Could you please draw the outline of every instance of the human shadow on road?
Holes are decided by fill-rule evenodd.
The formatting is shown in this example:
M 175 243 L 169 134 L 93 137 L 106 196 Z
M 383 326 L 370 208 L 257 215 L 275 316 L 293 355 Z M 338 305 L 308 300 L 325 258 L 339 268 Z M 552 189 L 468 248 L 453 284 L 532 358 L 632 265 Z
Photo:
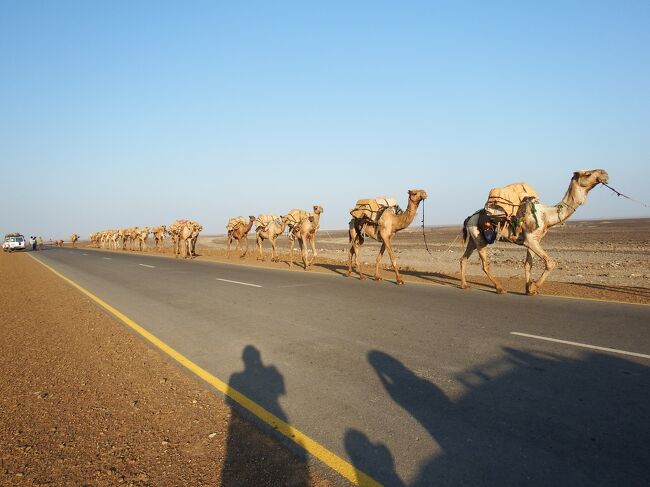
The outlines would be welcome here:
M 221 485 L 225 487 L 244 486 L 285 486 L 306 487 L 310 484 L 306 454 L 300 448 L 287 448 L 280 444 L 278 440 L 251 422 L 252 416 L 243 412 L 241 405 L 234 401 L 230 395 L 242 394 L 271 413 L 280 420 L 288 424 L 288 419 L 279 402 L 279 396 L 286 394 L 284 378 L 274 365 L 264 365 L 258 348 L 248 344 L 243 350 L 244 370 L 231 375 L 228 385 L 229 389 L 226 402 L 231 406 L 232 413 L 227 435 L 227 449 L 221 476 Z
M 639 362 L 599 353 L 587 353 L 579 358 L 528 352 L 505 348 L 500 358 L 459 373 L 456 378 L 465 391 L 459 398 L 450 399 L 437 384 L 417 375 L 397 359 L 381 351 L 371 351 L 367 358 L 391 399 L 420 423 L 441 449 L 425 459 L 411 486 L 448 485 L 647 485 L 650 457 L 650 368 Z M 404 485 L 396 474 L 378 466 L 376 458 L 392 458 L 386 447 L 380 448 L 358 431 L 350 430 L 346 436 L 346 449 L 355 466 L 386 485 Z

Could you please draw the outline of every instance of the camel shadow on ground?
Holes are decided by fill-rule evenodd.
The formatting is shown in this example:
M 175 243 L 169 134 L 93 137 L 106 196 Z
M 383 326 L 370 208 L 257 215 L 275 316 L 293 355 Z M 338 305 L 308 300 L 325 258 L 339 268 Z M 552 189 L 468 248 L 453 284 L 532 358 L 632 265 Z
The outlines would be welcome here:
M 619 287 L 599 284 L 587 283 L 579 283 L 573 282 L 572 284 L 576 286 L 583 287 L 610 292 L 612 292 L 645 298 L 650 300 L 650 288 L 648 288 L 637 286 L 631 286 Z
M 418 375 L 393 356 L 377 350 L 368 353 L 368 361 L 384 388 L 388 399 L 392 399 L 400 410 L 414 418 L 439 448 L 421 462 L 407 484 L 397 473 L 393 455 L 384 443 L 374 442 L 364 433 L 356 429 L 346 430 L 344 445 L 354 466 L 387 486 L 472 485 L 628 485 L 647 485 L 647 474 L 650 469 L 650 421 L 650 368 L 636 361 L 598 353 L 585 353 L 578 358 L 504 348 L 500 357 L 456 374 L 455 380 L 463 387 L 462 395 L 451 398 L 437 384 Z M 409 442 L 403 448 L 418 448 Z
M 452 287 L 460 288 L 460 279 L 453 276 L 437 272 L 431 272 L 408 270 L 399 270 L 402 275 L 412 277 L 437 284 Z M 314 266 L 323 268 L 347 278 L 347 265 L 343 264 L 321 263 L 315 263 Z M 493 287 L 483 282 L 468 280 L 467 282 L 473 285 L 473 289 L 494 293 L 495 292 Z M 373 273 L 363 272 L 364 276 L 370 280 L 374 280 Z M 357 280 L 360 278 L 354 269 L 350 277 Z M 384 281 L 396 284 L 395 280 L 390 278 L 383 278 Z M 512 294 L 526 294 L 523 292 L 507 291 Z M 391 268 L 382 268 L 386 272 L 392 272 Z

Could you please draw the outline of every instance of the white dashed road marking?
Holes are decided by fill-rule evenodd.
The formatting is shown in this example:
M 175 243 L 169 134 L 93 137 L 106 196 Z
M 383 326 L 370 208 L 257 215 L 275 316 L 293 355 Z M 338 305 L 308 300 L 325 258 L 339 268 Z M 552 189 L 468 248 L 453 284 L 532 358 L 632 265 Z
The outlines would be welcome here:
M 650 359 L 650 355 L 610 348 L 597 346 L 576 342 L 568 341 L 546 337 L 527 334 L 523 333 L 515 332 L 511 332 L 512 335 L 514 335 L 531 338 L 547 341 L 575 346 L 585 348 L 632 356 Z
M 155 266 L 144 264 L 139 264 L 137 265 L 149 268 L 155 268 Z
M 219 281 L 231 283 L 243 285 L 252 287 L 261 288 L 262 286 L 260 285 L 242 282 L 224 279 L 218 278 L 216 279 Z

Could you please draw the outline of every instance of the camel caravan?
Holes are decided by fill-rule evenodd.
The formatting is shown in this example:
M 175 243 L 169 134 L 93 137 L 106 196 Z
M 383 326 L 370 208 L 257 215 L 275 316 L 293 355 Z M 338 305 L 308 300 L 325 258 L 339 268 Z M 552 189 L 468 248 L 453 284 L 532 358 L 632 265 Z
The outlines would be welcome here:
M 148 251 L 147 241 L 150 234 L 154 237 L 154 251 L 162 251 L 165 239 L 168 235 L 172 242 L 173 251 L 176 257 L 181 256 L 185 258 L 196 256 L 196 244 L 199 234 L 202 230 L 202 226 L 196 222 L 189 220 L 178 220 L 167 226 L 163 225 L 154 227 L 132 227 L 125 229 L 114 229 L 91 233 L 89 237 L 91 245 L 97 248 L 115 250 Z
M 524 270 L 527 295 L 537 294 L 556 264 L 541 246 L 541 240 L 553 226 L 564 224 L 587 199 L 588 193 L 599 184 L 608 184 L 608 172 L 601 169 L 575 171 L 562 201 L 554 205 L 543 205 L 539 201 L 537 192 L 527 183 L 519 182 L 490 190 L 485 205 L 465 219 L 462 228 L 462 235 L 466 248 L 460 260 L 460 287 L 467 290 L 466 269 L 467 261 L 474 251 L 478 253 L 484 273 L 500 295 L 506 291 L 490 271 L 487 249 L 489 245 L 497 241 L 511 243 L 526 248 Z M 396 233 L 410 226 L 414 220 L 419 206 L 428 196 L 424 189 L 410 189 L 407 194 L 406 208 L 402 209 L 395 198 L 383 197 L 359 199 L 350 211 L 351 219 L 348 226 L 349 247 L 346 276 L 350 276 L 354 268 L 360 280 L 366 279 L 361 268 L 360 252 L 366 238 L 370 238 L 381 244 L 375 259 L 374 280 L 381 280 L 380 264 L 387 250 L 397 284 L 404 284 L 399 268 L 393 242 Z M 271 261 L 278 262 L 278 239 L 286 233 L 290 245 L 288 263 L 293 268 L 295 243 L 299 247 L 304 270 L 309 270 L 317 256 L 316 238 L 323 208 L 314 204 L 312 211 L 293 209 L 283 215 L 267 214 L 234 217 L 228 220 L 226 227 L 227 258 L 233 255 L 231 247 L 235 241 L 234 253 L 243 258 L 248 254 L 248 236 L 254 226 L 257 259 L 265 261 L 263 242 L 268 241 L 271 247 Z M 100 248 L 116 250 L 148 251 L 147 241 L 149 234 L 153 235 L 155 252 L 161 250 L 167 237 L 171 239 L 173 252 L 176 257 L 195 258 L 198 237 L 203 227 L 192 220 L 177 220 L 168 226 L 142 227 L 97 232 L 90 235 L 90 244 Z M 533 254 L 544 262 L 544 269 L 536 281 L 532 279 Z M 71 234 L 73 248 L 79 238 L 78 234 Z
M 314 204 L 312 212 L 300 209 L 292 209 L 286 215 L 280 216 L 272 214 L 261 214 L 257 217 L 249 216 L 248 220 L 242 216 L 231 218 L 226 225 L 227 235 L 227 257 L 231 257 L 231 242 L 236 239 L 235 252 L 240 251 L 240 258 L 244 258 L 248 250 L 248 240 L 247 236 L 255 223 L 255 229 L 258 260 L 265 260 L 263 250 L 263 242 L 268 239 L 272 248 L 271 260 L 275 262 L 279 260 L 277 252 L 277 239 L 286 231 L 290 243 L 289 266 L 293 268 L 293 254 L 295 242 L 299 244 L 304 269 L 308 270 L 317 255 L 315 235 L 320 226 L 320 216 L 324 211 L 322 207 Z M 243 251 L 240 250 L 242 239 L 244 243 Z M 308 246 L 311 247 L 311 257 L 309 257 Z

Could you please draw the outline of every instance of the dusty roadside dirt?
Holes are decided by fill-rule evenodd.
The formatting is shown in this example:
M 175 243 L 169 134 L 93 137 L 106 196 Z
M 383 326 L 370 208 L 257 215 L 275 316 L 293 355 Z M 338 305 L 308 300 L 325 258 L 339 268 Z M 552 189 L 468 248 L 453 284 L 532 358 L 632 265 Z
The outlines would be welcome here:
M 543 241 L 543 247 L 557 264 L 541 291 L 542 295 L 562 296 L 650 304 L 650 219 L 581 221 L 569 222 L 563 227 L 553 227 Z M 460 279 L 458 262 L 466 247 L 460 240 L 460 226 L 426 227 L 426 239 L 431 255 L 425 249 L 421 228 L 413 226 L 398 233 L 393 240 L 400 268 L 406 281 L 458 287 Z M 200 236 L 198 246 L 199 259 L 283 269 L 289 269 L 289 244 L 286 235 L 279 238 L 280 263 L 270 263 L 270 243 L 264 243 L 265 263 L 257 260 L 254 229 L 249 234 L 248 254 L 243 258 L 234 254 L 228 259 L 225 236 Z M 524 294 L 525 289 L 523 262 L 526 253 L 522 247 L 505 243 L 496 243 L 489 248 L 492 272 L 498 277 L 509 292 Z M 347 271 L 348 240 L 347 232 L 320 230 L 317 235 L 317 257 L 311 271 L 344 275 Z M 493 291 L 481 268 L 478 256 L 475 252 L 468 262 L 468 281 L 472 287 L 489 292 Z M 372 277 L 379 244 L 369 238 L 362 248 L 363 271 L 368 277 Z M 387 253 L 383 259 L 383 277 L 394 281 L 394 273 L 390 268 Z M 303 272 L 297 245 L 294 251 L 295 272 Z M 151 254 L 172 256 L 168 241 L 162 251 L 149 250 Z M 533 271 L 535 278 L 541 273 L 542 262 L 536 258 Z
M 178 485 L 325 486 L 332 485 L 319 470 L 312 468 L 228 406 L 221 397 L 184 372 L 59 278 L 24 253 L 0 254 L 0 351 L 0 485 L 174 486 Z

